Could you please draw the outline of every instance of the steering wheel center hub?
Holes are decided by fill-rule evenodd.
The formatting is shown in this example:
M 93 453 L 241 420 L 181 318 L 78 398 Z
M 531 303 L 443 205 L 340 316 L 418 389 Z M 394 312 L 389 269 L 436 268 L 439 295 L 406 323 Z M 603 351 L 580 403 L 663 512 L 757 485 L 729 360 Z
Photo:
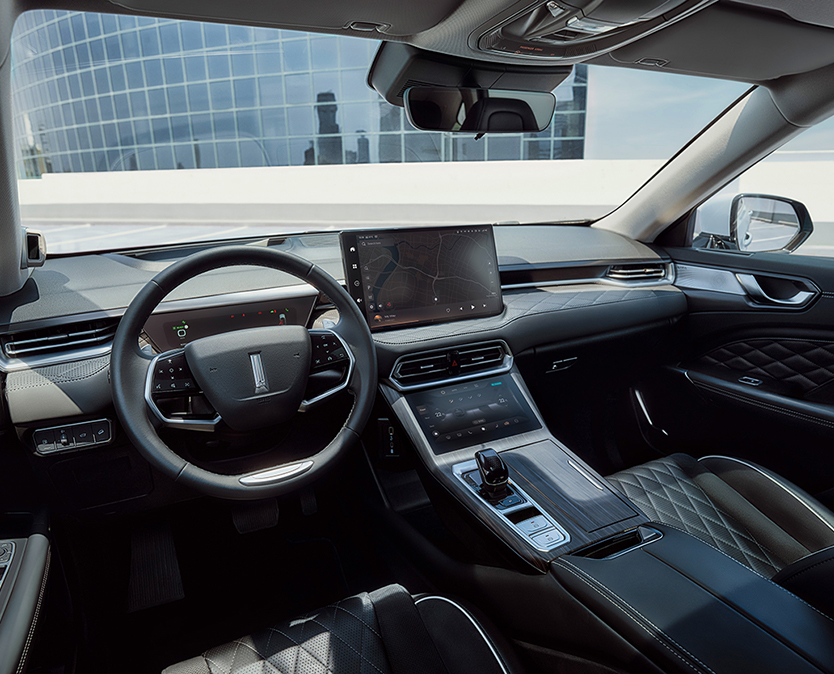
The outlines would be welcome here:
M 208 400 L 231 428 L 240 431 L 252 431 L 286 421 L 298 411 L 305 392 L 311 360 L 311 345 L 308 331 L 303 326 L 274 326 L 248 329 L 209 337 L 189 343 L 185 348 L 185 356 L 189 367 Z

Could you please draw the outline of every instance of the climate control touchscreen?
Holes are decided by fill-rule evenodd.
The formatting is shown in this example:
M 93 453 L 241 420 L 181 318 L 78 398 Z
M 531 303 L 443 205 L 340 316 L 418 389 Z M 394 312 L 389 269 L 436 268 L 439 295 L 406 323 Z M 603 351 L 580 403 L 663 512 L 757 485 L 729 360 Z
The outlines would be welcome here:
M 542 428 L 511 376 L 507 374 L 477 381 L 456 384 L 408 394 L 406 398 L 434 452 L 438 454 Z

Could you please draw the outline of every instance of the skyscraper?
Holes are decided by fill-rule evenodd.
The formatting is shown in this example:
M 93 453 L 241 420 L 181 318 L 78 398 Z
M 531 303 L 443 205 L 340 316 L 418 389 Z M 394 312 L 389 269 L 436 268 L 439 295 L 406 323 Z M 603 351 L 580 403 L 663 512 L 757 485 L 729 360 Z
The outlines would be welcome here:
M 414 131 L 400 108 L 390 105 L 365 84 L 368 69 L 378 45 L 375 41 L 271 29 L 138 17 L 46 10 L 26 12 L 17 22 L 12 42 L 14 125 L 18 176 L 35 177 L 43 173 L 315 164 L 577 158 L 583 157 L 586 77 L 584 65 L 558 90 L 561 94 L 553 124 L 542 133 L 475 138 Z

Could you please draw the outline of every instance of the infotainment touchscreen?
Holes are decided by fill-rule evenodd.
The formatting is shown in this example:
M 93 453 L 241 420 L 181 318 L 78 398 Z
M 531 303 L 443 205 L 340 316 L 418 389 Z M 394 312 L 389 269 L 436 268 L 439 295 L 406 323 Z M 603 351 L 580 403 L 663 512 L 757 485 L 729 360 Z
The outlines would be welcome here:
M 510 374 L 476 381 L 461 382 L 409 394 L 405 396 L 427 440 L 436 454 L 440 454 L 467 446 L 490 443 L 495 440 L 542 428 Z
M 346 279 L 350 293 L 365 315 L 372 330 L 379 330 L 399 326 L 442 322 L 499 314 L 503 306 L 492 226 L 463 226 L 456 227 L 379 230 L 342 232 L 341 241 Z

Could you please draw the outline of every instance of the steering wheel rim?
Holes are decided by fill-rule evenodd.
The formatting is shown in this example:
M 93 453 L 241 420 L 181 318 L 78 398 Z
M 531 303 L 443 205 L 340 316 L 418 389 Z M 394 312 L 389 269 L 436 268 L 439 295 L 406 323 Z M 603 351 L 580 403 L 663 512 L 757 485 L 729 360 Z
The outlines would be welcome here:
M 314 481 L 337 461 L 358 438 L 372 411 L 377 380 L 377 362 L 374 342 L 364 317 L 350 296 L 335 279 L 319 267 L 295 255 L 273 249 L 242 246 L 229 246 L 202 251 L 176 262 L 149 281 L 129 305 L 117 328 L 111 353 L 111 387 L 116 412 L 126 434 L 136 448 L 153 466 L 176 482 L 212 496 L 238 500 L 249 500 L 273 497 L 293 491 Z M 260 266 L 288 273 L 308 283 L 329 297 L 340 313 L 340 320 L 333 330 L 351 351 L 354 363 L 346 388 L 354 397 L 353 405 L 344 424 L 330 443 L 313 456 L 249 473 L 227 475 L 206 470 L 191 463 L 169 448 L 159 437 L 153 415 L 145 399 L 145 385 L 148 369 L 153 358 L 139 348 L 138 339 L 147 319 L 165 296 L 184 282 L 202 273 L 226 267 L 242 265 Z

